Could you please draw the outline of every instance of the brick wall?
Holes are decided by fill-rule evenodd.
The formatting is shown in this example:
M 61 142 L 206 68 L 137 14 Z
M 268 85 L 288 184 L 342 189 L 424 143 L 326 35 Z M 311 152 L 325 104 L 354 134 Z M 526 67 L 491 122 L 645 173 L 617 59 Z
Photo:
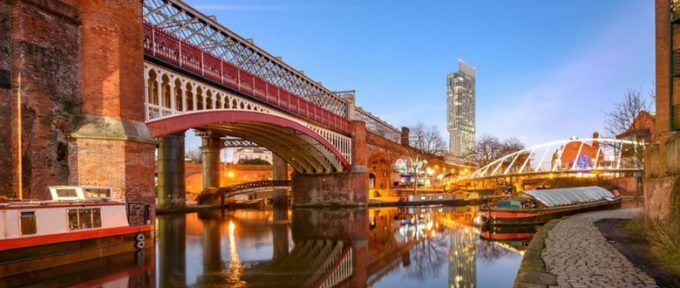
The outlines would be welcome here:
M 12 195 L 18 192 L 16 187 L 18 157 L 21 157 L 22 167 L 21 171 L 24 197 L 41 199 L 48 198 L 46 186 L 66 183 L 68 175 L 68 147 L 65 136 L 77 123 L 80 114 L 79 73 L 80 54 L 73 52 L 79 50 L 80 38 L 77 13 L 71 1 L 3 1 L 0 5 L 0 95 L 2 99 L 0 106 L 0 131 L 8 131 L 0 140 L 0 167 L 14 167 L 14 169 L 0 169 L 0 194 Z M 21 98 L 21 144 L 22 155 L 18 156 L 17 118 L 17 98 L 20 92 Z M 13 91 L 3 84 L 7 79 L 11 79 Z

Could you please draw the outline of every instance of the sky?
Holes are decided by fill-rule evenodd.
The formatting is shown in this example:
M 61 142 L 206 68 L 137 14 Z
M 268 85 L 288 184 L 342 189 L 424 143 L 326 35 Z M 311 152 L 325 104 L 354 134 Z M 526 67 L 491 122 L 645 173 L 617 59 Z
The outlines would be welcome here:
M 596 130 L 604 133 L 604 116 L 629 88 L 639 90 L 646 96 L 654 88 L 654 2 L 641 0 L 593 0 L 439 1 L 386 1 L 382 0 L 294 1 L 254 0 L 224 1 L 186 0 L 189 4 L 207 15 L 215 15 L 221 24 L 245 38 L 253 38 L 256 45 L 274 55 L 283 57 L 285 62 L 333 91 L 356 90 L 357 104 L 397 127 L 413 126 L 419 122 L 439 127 L 443 138 L 448 140 L 446 129 L 446 74 L 457 71 L 459 58 L 476 69 L 476 119 L 477 137 L 486 134 L 501 138 L 516 137 L 527 146 L 573 137 L 588 138 Z M 188 146 L 198 145 L 196 139 L 188 139 Z

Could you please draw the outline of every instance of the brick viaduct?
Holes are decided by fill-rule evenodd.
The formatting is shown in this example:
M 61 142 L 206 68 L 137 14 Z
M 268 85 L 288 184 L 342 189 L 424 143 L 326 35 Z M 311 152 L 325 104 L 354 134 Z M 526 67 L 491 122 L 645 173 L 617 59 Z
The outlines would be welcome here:
M 139 0 L 11 0 L 0 2 L 0 114 L 0 130 L 6 133 L 0 140 L 0 189 L 0 196 L 40 199 L 48 198 L 46 186 L 72 184 L 106 185 L 114 188 L 114 198 L 132 202 L 155 203 L 156 197 L 154 178 L 157 145 L 163 146 L 163 139 L 154 138 L 145 124 L 144 105 L 144 58 L 141 4 Z M 294 196 L 297 203 L 318 204 L 333 203 L 337 204 L 366 205 L 369 172 L 377 173 L 376 185 L 389 185 L 388 171 L 395 160 L 407 154 L 409 148 L 386 140 L 378 135 L 368 132 L 361 121 L 354 121 L 352 133 L 353 142 L 352 171 L 344 173 L 313 175 L 301 175 L 293 179 L 294 190 L 308 191 Z M 402 136 L 402 144 L 408 145 L 408 133 Z M 163 153 L 160 148 L 158 157 Z

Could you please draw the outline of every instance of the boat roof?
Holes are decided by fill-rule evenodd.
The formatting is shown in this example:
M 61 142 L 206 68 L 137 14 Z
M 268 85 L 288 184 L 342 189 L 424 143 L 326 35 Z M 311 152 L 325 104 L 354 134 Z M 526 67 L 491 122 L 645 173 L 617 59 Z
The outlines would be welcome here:
M 597 201 L 616 197 L 611 192 L 601 187 L 595 186 L 589 186 L 585 187 L 561 188 L 555 189 L 529 190 L 522 192 L 531 196 L 538 201 L 548 207 L 567 205 Z

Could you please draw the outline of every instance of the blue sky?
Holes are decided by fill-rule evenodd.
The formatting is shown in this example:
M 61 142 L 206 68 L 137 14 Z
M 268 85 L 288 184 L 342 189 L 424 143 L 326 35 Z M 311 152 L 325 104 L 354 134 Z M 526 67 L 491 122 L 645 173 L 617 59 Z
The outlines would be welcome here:
M 476 68 L 477 78 L 477 136 L 488 134 L 503 138 L 514 136 L 529 146 L 573 136 L 588 137 L 595 130 L 603 131 L 604 112 L 629 89 L 640 89 L 646 95 L 654 86 L 654 28 L 653 1 L 630 0 L 440 1 L 271 1 L 254 0 L 224 1 L 188 0 L 189 4 L 208 15 L 215 15 L 220 23 L 246 38 L 253 38 L 256 44 L 273 55 L 282 56 L 283 60 L 333 91 L 356 89 L 358 104 L 396 126 L 412 126 L 419 122 L 438 126 L 446 140 L 446 73 L 457 71 L 459 58 Z

